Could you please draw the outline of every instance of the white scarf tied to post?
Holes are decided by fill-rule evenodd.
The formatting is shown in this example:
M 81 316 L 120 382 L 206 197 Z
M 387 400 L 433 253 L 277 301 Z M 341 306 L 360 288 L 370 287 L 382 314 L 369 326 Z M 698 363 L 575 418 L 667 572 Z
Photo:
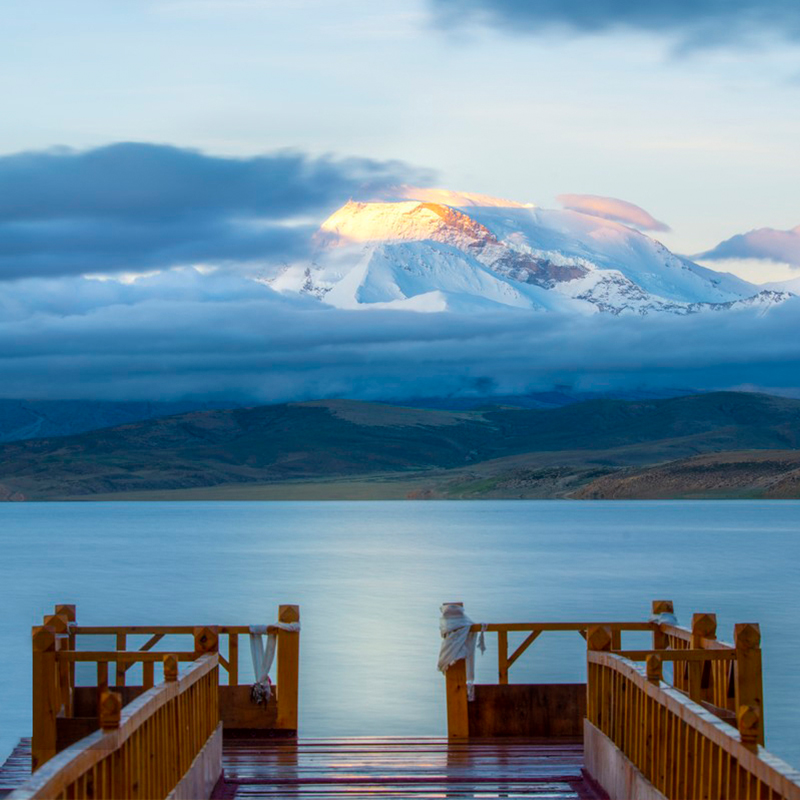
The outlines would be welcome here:
M 482 654 L 486 650 L 484 634 L 487 625 L 482 622 L 479 635 L 469 630 L 474 623 L 465 613 L 462 605 L 456 604 L 443 604 L 441 608 L 440 631 L 442 638 L 438 663 L 438 669 L 444 674 L 450 666 L 462 658 L 466 660 L 466 674 L 469 700 L 474 700 L 474 664 L 476 643 Z
M 265 625 L 254 625 L 249 627 L 250 635 L 250 647 L 255 679 L 251 692 L 251 699 L 258 704 L 266 703 L 271 698 L 271 683 L 269 674 L 275 655 L 277 644 L 277 632 L 267 632 L 269 628 L 278 629 L 290 632 L 300 632 L 300 622 L 287 623 L 277 622 L 269 626 Z M 267 639 L 265 646 L 262 638 L 266 633 Z

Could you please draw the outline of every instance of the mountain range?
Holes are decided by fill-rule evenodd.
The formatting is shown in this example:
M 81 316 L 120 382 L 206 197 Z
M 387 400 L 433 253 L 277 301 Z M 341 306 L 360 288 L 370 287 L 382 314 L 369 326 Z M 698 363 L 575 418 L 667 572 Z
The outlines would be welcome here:
M 800 496 L 800 401 L 758 394 L 724 392 L 656 400 L 594 400 L 548 409 L 493 408 L 458 412 L 341 400 L 294 403 L 247 408 L 201 410 L 63 437 L 25 440 L 0 445 L 0 497 L 11 500 L 76 499 L 266 499 L 352 497 L 559 497 L 712 496 L 723 489 L 727 496 L 771 496 L 772 486 L 781 484 L 777 496 Z
M 391 201 L 348 202 L 324 222 L 316 235 L 314 255 L 308 260 L 285 265 L 277 275 L 262 280 L 280 293 L 308 295 L 337 308 L 387 308 L 427 312 L 495 310 L 559 311 L 564 313 L 657 314 L 685 315 L 756 306 L 766 308 L 794 295 L 781 285 L 759 286 L 728 273 L 717 272 L 669 251 L 664 245 L 630 226 L 577 211 L 546 209 L 485 196 L 438 190 L 409 188 Z

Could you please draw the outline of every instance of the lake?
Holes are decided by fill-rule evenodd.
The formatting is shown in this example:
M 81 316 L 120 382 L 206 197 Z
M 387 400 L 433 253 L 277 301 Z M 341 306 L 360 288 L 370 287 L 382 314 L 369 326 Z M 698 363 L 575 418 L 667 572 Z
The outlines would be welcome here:
M 19 737 L 30 733 L 30 628 L 58 602 L 76 603 L 82 624 L 254 624 L 274 621 L 278 603 L 300 603 L 302 614 L 300 708 L 301 735 L 444 734 L 444 680 L 436 670 L 439 603 L 461 599 L 475 622 L 647 618 L 651 599 L 674 599 L 679 622 L 689 625 L 692 611 L 717 612 L 720 638 L 731 640 L 734 622 L 760 622 L 764 654 L 766 747 L 795 765 L 800 765 L 800 741 L 796 735 L 800 698 L 797 664 L 800 653 L 800 501 L 656 502 L 476 501 L 464 502 L 0 503 L 0 659 L 0 759 L 5 757 Z M 544 634 L 511 669 L 511 682 L 583 680 L 585 644 L 578 634 Z M 496 636 L 487 635 L 488 653 L 476 660 L 478 681 L 496 682 Z M 247 642 L 242 642 L 241 680 L 251 675 Z M 646 645 L 648 636 L 629 634 L 622 644 Z

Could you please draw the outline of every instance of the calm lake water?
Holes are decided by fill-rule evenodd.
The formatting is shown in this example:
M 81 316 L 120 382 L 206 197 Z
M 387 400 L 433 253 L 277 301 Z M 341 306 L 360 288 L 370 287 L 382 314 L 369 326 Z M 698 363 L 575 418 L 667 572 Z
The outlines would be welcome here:
M 4 758 L 19 736 L 30 733 L 30 627 L 57 602 L 75 602 L 83 624 L 253 624 L 273 621 L 280 602 L 302 605 L 300 726 L 303 735 L 440 734 L 445 732 L 444 683 L 436 669 L 439 603 L 462 599 L 474 621 L 645 619 L 653 598 L 672 598 L 680 621 L 689 624 L 692 610 L 717 612 L 720 637 L 730 640 L 734 622 L 758 621 L 761 625 L 765 666 L 767 747 L 795 765 L 800 765 L 796 720 L 800 717 L 800 534 L 800 502 L 639 502 L 479 501 L 475 502 L 177 503 L 0 504 L 0 758 Z M 582 680 L 584 673 L 584 641 L 575 633 L 543 635 L 512 668 L 511 679 L 518 682 Z M 496 636 L 487 636 L 489 650 L 478 662 L 478 681 L 496 681 Z M 241 675 L 251 675 L 247 643 L 242 642 Z M 622 643 L 647 644 L 632 634 Z

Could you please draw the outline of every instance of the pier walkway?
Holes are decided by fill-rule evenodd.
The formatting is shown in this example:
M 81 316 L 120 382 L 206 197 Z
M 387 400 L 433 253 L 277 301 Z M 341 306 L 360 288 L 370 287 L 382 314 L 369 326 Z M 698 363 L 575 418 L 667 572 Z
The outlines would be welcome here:
M 248 798 L 304 798 L 308 800 L 383 798 L 547 797 L 556 800 L 599 798 L 582 775 L 583 749 L 581 740 L 474 740 L 455 743 L 440 738 L 339 738 L 259 741 L 227 740 L 223 750 L 224 778 L 212 796 L 221 800 Z

